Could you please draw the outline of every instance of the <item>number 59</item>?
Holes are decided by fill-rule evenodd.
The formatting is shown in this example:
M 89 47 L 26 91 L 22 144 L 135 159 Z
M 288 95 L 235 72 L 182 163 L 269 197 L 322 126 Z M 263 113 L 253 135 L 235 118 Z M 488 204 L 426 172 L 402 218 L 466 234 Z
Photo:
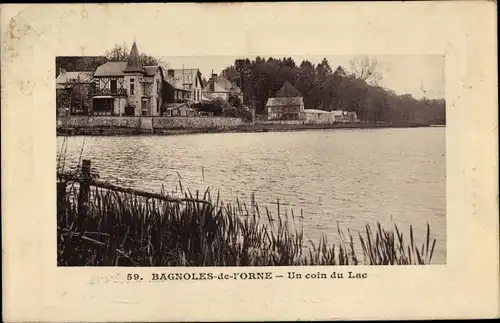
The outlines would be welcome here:
M 127 280 L 138 280 L 140 279 L 139 274 L 129 274 L 131 273 L 127 274 Z

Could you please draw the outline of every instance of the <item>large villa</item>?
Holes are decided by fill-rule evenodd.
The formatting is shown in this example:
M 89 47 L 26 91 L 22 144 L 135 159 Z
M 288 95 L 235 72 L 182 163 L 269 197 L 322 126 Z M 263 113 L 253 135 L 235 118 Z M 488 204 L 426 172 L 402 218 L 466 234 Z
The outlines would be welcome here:
M 96 91 L 92 95 L 92 106 L 91 110 L 94 115 L 114 115 L 137 116 L 157 116 L 161 114 L 162 98 L 162 88 L 163 72 L 161 66 L 142 66 L 137 46 L 134 41 L 130 54 L 128 62 L 108 62 L 98 67 L 94 75 L 95 87 Z

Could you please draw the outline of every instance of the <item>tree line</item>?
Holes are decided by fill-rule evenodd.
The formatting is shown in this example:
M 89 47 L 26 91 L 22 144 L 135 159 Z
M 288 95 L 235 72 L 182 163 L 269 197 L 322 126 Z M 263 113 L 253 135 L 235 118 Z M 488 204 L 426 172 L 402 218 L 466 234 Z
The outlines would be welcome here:
M 382 87 L 379 83 L 383 76 L 377 69 L 377 61 L 368 57 L 357 57 L 350 61 L 349 71 L 339 65 L 334 71 L 325 57 L 317 66 L 306 60 L 302 61 L 298 66 L 291 57 L 285 58 L 268 58 L 258 57 L 253 60 L 247 58 L 235 60 L 232 65 L 223 70 L 222 74 L 241 88 L 244 94 L 244 104 L 255 106 L 258 114 L 266 114 L 265 104 L 268 98 L 273 97 L 280 88 L 287 82 L 291 83 L 296 89 L 302 93 L 306 109 L 336 110 L 355 111 L 362 121 L 375 122 L 416 122 L 445 123 L 445 99 L 417 99 L 409 94 L 400 95 L 389 89 Z

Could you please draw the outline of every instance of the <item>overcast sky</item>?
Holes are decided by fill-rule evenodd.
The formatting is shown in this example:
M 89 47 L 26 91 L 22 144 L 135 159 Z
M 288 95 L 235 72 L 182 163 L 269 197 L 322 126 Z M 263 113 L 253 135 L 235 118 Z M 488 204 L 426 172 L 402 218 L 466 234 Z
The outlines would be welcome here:
M 381 85 L 401 94 L 409 93 L 416 97 L 444 98 L 445 94 L 444 56 L 447 46 L 446 35 L 439 33 L 434 25 L 438 20 L 426 21 L 415 13 L 417 6 L 409 6 L 403 3 L 358 4 L 354 3 L 308 4 L 286 3 L 230 3 L 207 4 L 154 4 L 132 5 L 110 4 L 105 6 L 81 4 L 81 10 L 70 10 L 60 17 L 55 27 L 48 22 L 46 28 L 57 28 L 58 39 L 52 39 L 45 45 L 59 55 L 101 55 L 115 44 L 128 43 L 129 49 L 135 37 L 140 52 L 165 59 L 172 68 L 199 68 L 205 77 L 209 77 L 212 70 L 218 73 L 225 67 L 232 64 L 235 58 L 246 57 L 253 58 L 257 55 L 265 57 L 293 57 L 298 65 L 305 58 L 316 64 L 325 56 L 334 70 L 338 64 L 348 68 L 350 59 L 356 55 L 366 54 L 379 60 L 379 70 L 383 75 Z M 389 9 L 399 14 L 385 15 Z

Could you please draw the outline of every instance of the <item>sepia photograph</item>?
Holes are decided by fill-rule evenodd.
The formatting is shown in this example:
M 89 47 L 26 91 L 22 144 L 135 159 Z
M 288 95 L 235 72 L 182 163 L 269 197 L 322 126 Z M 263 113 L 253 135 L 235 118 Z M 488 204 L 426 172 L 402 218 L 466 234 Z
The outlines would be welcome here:
M 334 53 L 316 55 L 170 56 L 168 46 L 158 44 L 154 52 L 141 51 L 141 39 L 131 35 L 90 56 L 56 56 L 55 61 L 57 157 L 57 266 L 286 266 L 329 265 L 415 265 L 446 264 L 446 148 L 445 57 L 441 55 L 338 55 Z
M 499 317 L 498 96 L 496 2 L 481 0 L 475 1 L 190 3 L 1 4 L 2 244 L 3 317 L 5 322 L 139 322 L 401 320 L 489 318 Z

